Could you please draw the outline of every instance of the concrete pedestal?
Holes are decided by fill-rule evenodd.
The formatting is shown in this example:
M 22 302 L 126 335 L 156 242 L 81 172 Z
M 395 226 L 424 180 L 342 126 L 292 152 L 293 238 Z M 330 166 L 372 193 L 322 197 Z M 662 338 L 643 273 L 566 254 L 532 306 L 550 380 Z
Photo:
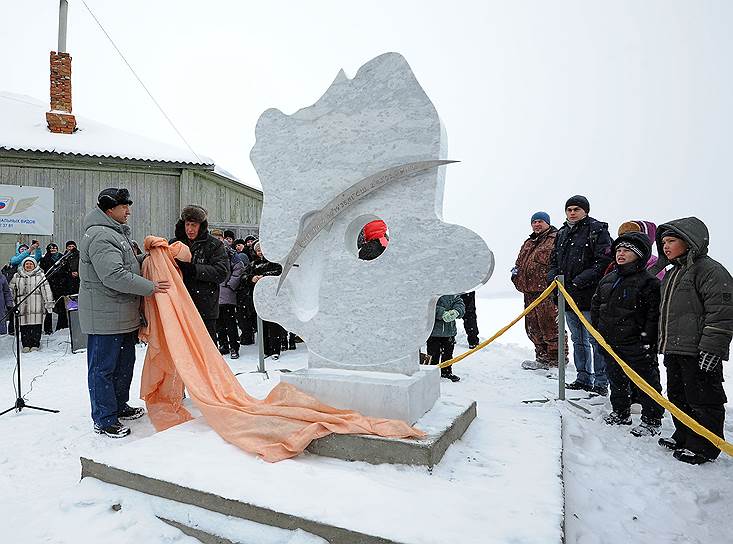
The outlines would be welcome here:
M 436 367 L 423 367 L 412 375 L 376 372 L 314 368 L 305 369 L 282 375 L 281 380 L 292 385 L 325 403 L 340 409 L 356 410 L 366 416 L 404 420 L 412 425 L 433 407 L 440 394 L 440 370 Z

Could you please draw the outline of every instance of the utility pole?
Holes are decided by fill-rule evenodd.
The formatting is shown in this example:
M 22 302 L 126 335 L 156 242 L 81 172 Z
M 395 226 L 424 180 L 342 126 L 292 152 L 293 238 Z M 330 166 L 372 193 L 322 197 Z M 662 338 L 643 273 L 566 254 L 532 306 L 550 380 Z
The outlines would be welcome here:
M 66 53 L 66 45 L 67 23 L 68 4 L 68 0 L 60 0 L 59 5 L 59 13 L 58 36 L 58 46 L 57 53 Z

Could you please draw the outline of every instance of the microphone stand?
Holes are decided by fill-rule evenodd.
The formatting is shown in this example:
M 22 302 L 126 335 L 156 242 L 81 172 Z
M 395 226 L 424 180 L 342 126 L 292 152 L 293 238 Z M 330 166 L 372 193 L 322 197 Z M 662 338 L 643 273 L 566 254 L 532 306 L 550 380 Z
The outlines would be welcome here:
M 17 398 L 14 405 L 0 413 L 1 416 L 13 410 L 19 412 L 25 408 L 54 413 L 58 413 L 59 410 L 52 409 L 29 405 L 25 401 L 22 396 L 21 381 L 21 351 L 20 328 L 20 306 L 37 290 L 43 285 L 49 281 L 47 280 L 61 269 L 61 265 L 72 253 L 67 251 L 48 271 L 43 280 L 24 297 L 19 301 L 15 298 L 15 304 L 12 310 L 7 312 L 2 320 L 6 320 L 12 311 L 15 327 L 16 361 L 17 383 Z

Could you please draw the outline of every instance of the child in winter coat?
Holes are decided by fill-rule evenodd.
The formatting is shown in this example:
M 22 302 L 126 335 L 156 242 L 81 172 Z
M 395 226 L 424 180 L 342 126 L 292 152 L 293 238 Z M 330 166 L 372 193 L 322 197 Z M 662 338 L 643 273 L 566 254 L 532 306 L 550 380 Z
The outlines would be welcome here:
M 457 330 L 455 319 L 464 317 L 465 311 L 465 305 L 460 295 L 444 295 L 439 298 L 436 307 L 434 328 L 427 342 L 427 352 L 431 357 L 431 364 L 436 365 L 452 358 Z M 441 368 L 441 377 L 445 378 L 457 383 L 461 378 L 452 373 L 452 367 Z
M 39 285 L 43 282 L 42 286 L 38 289 L 20 305 L 20 330 L 23 353 L 39 349 L 43 322 L 45 313 L 52 311 L 54 304 L 53 296 L 49 284 L 45 281 L 45 275 L 33 257 L 26 257 L 11 281 L 11 288 L 17 301 L 21 301 Z
M 625 362 L 656 390 L 661 392 L 660 377 L 656 353 L 657 331 L 659 319 L 660 281 L 647 270 L 647 263 L 651 255 L 651 242 L 647 236 L 639 232 L 630 232 L 619 236 L 612 245 L 612 251 L 615 256 L 616 268 L 602 279 L 592 299 L 591 308 L 592 323 L 624 362 Z M 653 436 L 660 433 L 663 409 L 628 378 L 617 362 L 607 354 L 608 370 L 610 381 L 610 399 L 613 411 L 603 419 L 610 425 L 632 425 L 630 408 L 633 399 L 638 399 L 642 406 L 641 423 L 630 430 L 634 436 Z
M 733 336 L 733 279 L 727 269 L 708 255 L 709 233 L 705 224 L 695 216 L 671 221 L 660 226 L 657 233 L 657 244 L 662 264 L 673 264 L 664 279 L 660 312 L 659 352 L 664 354 L 664 362 L 667 372 L 667 391 L 669 400 L 699 423 L 718 436 L 724 439 L 726 394 L 723 385 L 722 361 L 729 360 L 731 340 Z M 658 439 L 661 445 L 673 450 L 675 459 L 689 464 L 701 464 L 715 459 L 721 453 L 717 447 L 673 417 L 675 431 L 672 436 Z

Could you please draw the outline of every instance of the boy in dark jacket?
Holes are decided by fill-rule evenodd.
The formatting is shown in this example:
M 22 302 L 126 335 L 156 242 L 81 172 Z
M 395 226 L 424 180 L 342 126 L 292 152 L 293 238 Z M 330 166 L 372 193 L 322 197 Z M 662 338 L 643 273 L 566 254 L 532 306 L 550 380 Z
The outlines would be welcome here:
M 733 332 L 733 279 L 725 267 L 708 256 L 709 233 L 704 223 L 694 216 L 669 222 L 658 227 L 657 238 L 660 260 L 675 265 L 666 274 L 663 283 L 659 335 L 659 352 L 664 354 L 664 363 L 667 369 L 667 389 L 669 400 L 703 426 L 723 439 L 726 397 L 723 387 L 722 361 L 729 359 L 729 349 Z M 675 432 L 671 437 L 659 439 L 659 444 L 674 450 L 674 458 L 692 464 L 700 464 L 717 458 L 720 452 L 712 443 L 692 431 L 674 417 Z
M 591 308 L 592 323 L 619 356 L 623 360 L 656 390 L 662 392 L 656 350 L 657 333 L 659 318 L 660 282 L 645 268 L 651 255 L 651 241 L 639 231 L 621 235 L 611 246 L 615 256 L 616 268 L 602 279 L 592 299 Z M 663 409 L 646 394 L 640 391 L 626 375 L 616 361 L 606 354 L 611 389 L 610 398 L 613 411 L 603 419 L 610 425 L 632 425 L 631 412 L 632 392 L 642 405 L 641 424 L 630 429 L 634 436 L 653 436 L 660 433 Z
M 436 307 L 434 328 L 427 342 L 427 352 L 431 357 L 431 364 L 437 365 L 452 358 L 457 330 L 455 320 L 464 316 L 465 312 L 465 305 L 460 295 L 444 295 L 439 298 Z M 457 383 L 461 378 L 452 373 L 452 367 L 441 368 L 441 377 L 445 378 Z

